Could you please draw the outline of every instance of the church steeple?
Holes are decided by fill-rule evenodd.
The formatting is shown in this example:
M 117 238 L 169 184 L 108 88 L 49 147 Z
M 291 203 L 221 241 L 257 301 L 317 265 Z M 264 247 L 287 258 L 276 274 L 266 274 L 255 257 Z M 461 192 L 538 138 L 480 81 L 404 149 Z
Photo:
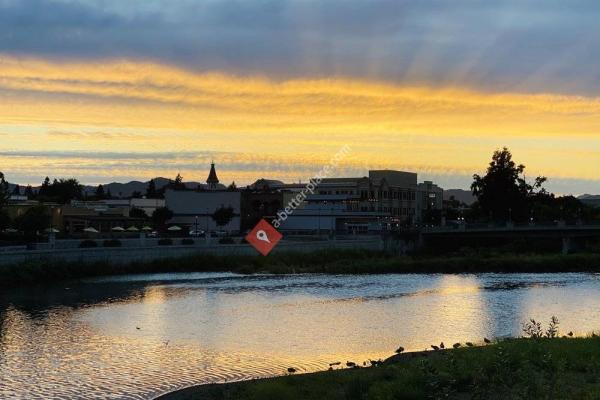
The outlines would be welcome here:
M 209 174 L 209 175 L 206 181 L 209 190 L 216 190 L 219 182 L 219 180 L 216 173 L 215 166 L 214 162 L 211 163 L 211 168 Z

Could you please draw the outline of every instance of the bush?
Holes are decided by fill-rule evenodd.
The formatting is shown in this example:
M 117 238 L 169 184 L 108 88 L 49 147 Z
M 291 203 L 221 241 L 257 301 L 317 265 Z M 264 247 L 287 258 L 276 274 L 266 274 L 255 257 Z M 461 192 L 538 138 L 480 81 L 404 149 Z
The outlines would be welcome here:
M 181 244 L 184 245 L 193 245 L 195 243 L 193 239 L 188 238 L 184 238 L 183 240 L 182 238 Z
M 93 240 L 91 240 L 87 239 L 89 240 L 84 240 L 79 244 L 79 248 L 94 248 L 98 246 L 97 242 Z
M 108 239 L 103 241 L 103 247 L 121 247 L 121 241 L 117 239 Z
M 219 244 L 235 244 L 235 241 L 231 238 L 229 237 L 219 238 Z
M 158 245 L 163 246 L 169 246 L 173 244 L 173 240 L 169 238 L 158 239 Z

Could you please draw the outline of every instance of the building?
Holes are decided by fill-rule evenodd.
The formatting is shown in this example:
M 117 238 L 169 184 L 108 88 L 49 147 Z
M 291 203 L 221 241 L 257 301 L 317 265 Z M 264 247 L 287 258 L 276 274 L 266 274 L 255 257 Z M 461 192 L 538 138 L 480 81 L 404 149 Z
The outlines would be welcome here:
M 417 185 L 417 200 L 416 204 L 417 208 L 417 222 L 425 222 L 426 216 L 432 212 L 441 212 L 443 205 L 443 189 L 438 186 L 431 181 L 425 181 Z
M 258 181 L 241 191 L 241 230 L 244 231 L 251 229 L 262 219 L 271 220 L 275 218 L 278 211 L 282 208 L 283 202 L 283 193 L 281 190 L 273 189 L 269 186 L 276 182 L 281 185 L 282 183 L 278 181 L 267 181 L 263 179 Z
M 158 207 L 159 208 L 165 207 L 165 199 L 152 199 L 143 197 L 145 198 L 134 198 L 130 199 L 129 204 L 130 209 L 133 208 L 137 208 L 143 210 L 146 214 L 146 215 L 150 217 Z
M 219 183 L 214 163 L 211 163 L 210 171 L 206 181 L 207 187 L 196 190 L 179 190 L 167 189 L 164 196 L 165 206 L 173 212 L 173 218 L 167 223 L 194 230 L 200 230 L 209 231 L 224 230 L 231 233 L 239 232 L 241 227 L 241 195 L 240 191 L 234 190 L 226 190 Z M 229 222 L 223 226 L 218 226 L 212 217 L 216 211 L 222 208 L 231 208 L 233 211 L 233 216 Z
M 191 230 L 201 230 L 208 231 L 223 230 L 234 233 L 240 231 L 241 192 L 237 191 L 206 191 L 176 190 L 168 189 L 165 193 L 165 197 L 166 207 L 173 212 L 173 218 L 167 222 L 181 227 L 185 227 Z M 219 209 L 229 207 L 233 208 L 233 217 L 229 223 L 224 226 L 218 226 L 211 216 Z

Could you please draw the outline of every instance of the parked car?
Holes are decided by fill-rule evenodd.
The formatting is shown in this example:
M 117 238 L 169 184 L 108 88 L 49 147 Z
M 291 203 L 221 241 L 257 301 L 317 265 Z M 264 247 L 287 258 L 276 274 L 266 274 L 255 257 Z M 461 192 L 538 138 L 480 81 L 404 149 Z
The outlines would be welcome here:
M 204 237 L 205 235 L 205 231 L 201 230 L 193 230 L 189 231 L 189 236 L 196 237 Z
M 153 231 L 148 234 L 148 237 L 153 238 L 158 238 L 159 236 L 159 235 L 157 231 Z

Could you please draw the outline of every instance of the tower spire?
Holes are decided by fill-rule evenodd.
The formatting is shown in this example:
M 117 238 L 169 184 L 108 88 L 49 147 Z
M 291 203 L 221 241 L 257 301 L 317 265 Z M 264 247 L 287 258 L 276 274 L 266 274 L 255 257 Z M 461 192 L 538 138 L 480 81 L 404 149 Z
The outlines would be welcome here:
M 219 182 L 219 180 L 216 173 L 214 161 L 212 161 L 210 170 L 209 175 L 206 181 L 209 190 L 216 190 Z

